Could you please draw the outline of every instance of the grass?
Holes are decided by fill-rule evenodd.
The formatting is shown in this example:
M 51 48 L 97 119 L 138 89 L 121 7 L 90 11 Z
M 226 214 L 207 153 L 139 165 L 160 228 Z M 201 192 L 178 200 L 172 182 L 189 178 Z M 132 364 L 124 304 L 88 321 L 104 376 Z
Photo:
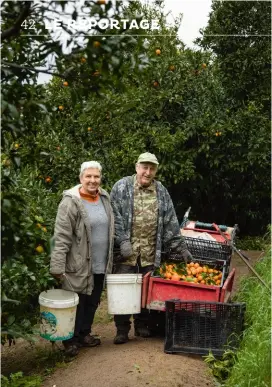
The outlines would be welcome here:
M 271 334 L 270 330 L 271 324 L 271 295 L 268 289 L 254 276 L 243 278 L 239 287 L 239 290 L 234 299 L 235 302 L 246 302 L 246 311 L 245 318 L 246 324 L 244 333 L 239 350 L 235 353 L 230 353 L 230 359 L 226 359 L 216 360 L 212 355 L 205 361 L 211 365 L 213 373 L 222 384 L 220 386 L 229 387 L 271 387 Z M 256 264 L 255 268 L 258 273 L 269 286 L 271 285 L 271 253 L 270 249 L 261 260 Z
M 271 387 L 271 334 L 270 330 L 271 324 L 271 295 L 268 289 L 262 285 L 256 277 L 247 277 L 242 281 L 237 295 L 235 301 L 242 302 L 246 302 L 246 328 L 240 349 L 237 353 L 237 359 L 227 380 L 225 386 L 230 387 Z M 271 251 L 269 250 L 261 261 L 256 264 L 255 269 L 269 286 L 271 283 Z
M 33 349 L 33 357 L 35 357 L 35 365 L 31 372 L 20 372 L 12 373 L 8 376 L 1 375 L 1 387 L 41 387 L 43 379 L 47 376 L 53 373 L 56 369 L 66 367 L 67 363 L 64 355 L 62 351 L 57 350 L 53 351 L 51 349 L 39 348 Z
M 267 228 L 267 232 L 262 236 L 245 236 L 240 239 L 239 234 L 237 237 L 235 243 L 237 248 L 243 250 L 254 250 L 265 251 L 270 243 L 271 239 L 271 228 L 270 224 Z

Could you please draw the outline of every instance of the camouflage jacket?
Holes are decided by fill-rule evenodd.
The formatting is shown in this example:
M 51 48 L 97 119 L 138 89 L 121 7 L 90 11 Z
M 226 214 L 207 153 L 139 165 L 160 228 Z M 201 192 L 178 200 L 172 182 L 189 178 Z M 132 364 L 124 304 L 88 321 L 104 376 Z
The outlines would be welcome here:
M 155 180 L 158 208 L 158 219 L 156 241 L 155 267 L 159 267 L 161 260 L 161 250 L 165 251 L 170 249 L 174 252 L 178 247 L 179 251 L 187 250 L 184 240 L 180 233 L 180 228 L 173 204 L 173 203 L 167 190 L 160 182 Z M 134 176 L 127 176 L 115 183 L 110 194 L 115 221 L 115 246 L 118 248 L 123 241 L 131 241 L 132 224 L 133 218 L 134 196 Z

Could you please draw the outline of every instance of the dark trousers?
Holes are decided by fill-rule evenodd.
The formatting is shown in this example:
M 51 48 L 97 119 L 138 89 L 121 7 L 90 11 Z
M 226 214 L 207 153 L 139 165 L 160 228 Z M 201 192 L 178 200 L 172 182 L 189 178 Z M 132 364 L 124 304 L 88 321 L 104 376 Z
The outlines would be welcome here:
M 103 288 L 104 278 L 105 274 L 94 274 L 94 287 L 91 295 L 83 294 L 78 294 L 79 298 L 79 303 L 77 308 L 74 333 L 74 337 L 65 342 L 73 342 L 78 341 L 88 335 L 91 331 L 91 327 L 94 319 L 95 313 L 99 304 Z
M 121 264 L 115 266 L 114 274 L 126 274 L 141 273 L 144 275 L 155 268 L 153 265 L 142 267 L 138 264 L 136 266 L 132 266 Z M 118 332 L 127 334 L 130 329 L 131 323 L 130 319 L 131 315 L 114 315 L 114 321 Z M 148 327 L 150 315 L 149 310 L 145 309 L 141 309 L 141 313 L 133 315 L 134 321 L 134 328 L 136 329 L 140 327 Z

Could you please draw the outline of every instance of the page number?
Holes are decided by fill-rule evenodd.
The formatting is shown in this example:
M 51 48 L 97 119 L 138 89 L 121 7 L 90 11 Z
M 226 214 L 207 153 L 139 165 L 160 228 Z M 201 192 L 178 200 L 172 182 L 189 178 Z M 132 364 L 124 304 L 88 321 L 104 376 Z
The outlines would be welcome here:
M 24 29 L 35 29 L 35 21 L 32 19 L 27 20 L 29 21 L 25 20 L 21 25 Z

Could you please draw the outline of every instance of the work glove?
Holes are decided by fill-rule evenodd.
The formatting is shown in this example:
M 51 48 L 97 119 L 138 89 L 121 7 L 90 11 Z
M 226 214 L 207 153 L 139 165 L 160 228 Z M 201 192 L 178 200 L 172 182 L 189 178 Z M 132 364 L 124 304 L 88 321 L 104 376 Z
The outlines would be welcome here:
M 184 246 L 180 245 L 181 246 L 177 246 L 175 250 L 173 252 L 179 255 L 186 264 L 188 261 L 192 261 L 193 259 L 193 257 L 189 251 L 190 250 L 184 249 Z
M 129 242 L 131 241 L 123 241 L 120 246 L 120 250 L 121 254 L 124 258 L 128 258 L 128 257 L 132 256 L 133 252 L 131 243 Z
M 193 257 L 190 252 L 186 249 L 179 253 L 187 264 L 187 261 L 192 261 L 193 259 Z

